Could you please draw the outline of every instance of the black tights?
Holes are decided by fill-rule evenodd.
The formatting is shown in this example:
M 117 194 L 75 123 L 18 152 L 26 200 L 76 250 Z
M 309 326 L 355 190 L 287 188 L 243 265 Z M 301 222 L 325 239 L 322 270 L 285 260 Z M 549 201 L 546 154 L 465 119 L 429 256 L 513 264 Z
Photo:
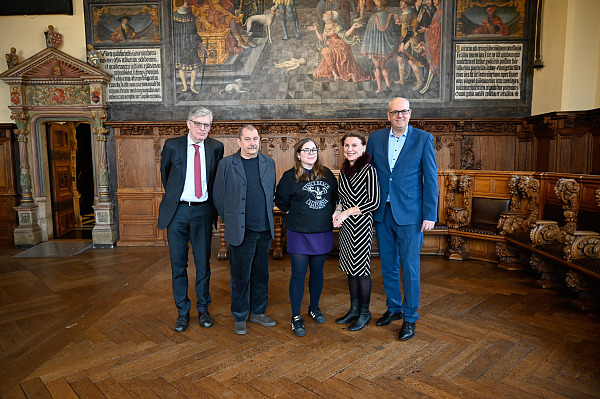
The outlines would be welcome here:
M 350 295 L 351 299 L 358 299 L 359 304 L 363 304 L 368 305 L 370 301 L 371 290 L 372 284 L 370 275 L 364 276 L 352 276 L 348 275 L 348 283 Z
M 289 253 L 292 268 L 289 286 L 289 292 L 292 311 L 292 316 L 299 315 L 304 292 L 306 274 L 308 269 L 310 269 L 309 283 L 310 303 L 309 309 L 318 308 L 320 298 L 323 287 L 323 269 L 327 254 L 319 255 L 306 255 Z

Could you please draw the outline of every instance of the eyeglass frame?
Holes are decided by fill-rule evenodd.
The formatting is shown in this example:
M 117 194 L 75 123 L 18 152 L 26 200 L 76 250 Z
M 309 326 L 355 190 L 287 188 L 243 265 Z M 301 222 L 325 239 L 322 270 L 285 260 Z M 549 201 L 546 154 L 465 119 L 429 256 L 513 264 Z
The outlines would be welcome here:
M 313 148 L 308 148 L 300 149 L 299 152 L 302 152 L 307 155 L 312 154 L 318 154 L 319 150 L 319 149 L 315 147 Z
M 210 129 L 212 125 L 213 124 L 202 123 L 204 122 L 199 122 L 192 120 L 187 120 L 192 123 L 194 127 L 199 128 Z
M 388 111 L 388 113 L 395 116 L 399 114 L 400 114 L 404 117 L 408 116 L 411 113 L 412 109 L 403 109 L 405 110 L 400 110 Z

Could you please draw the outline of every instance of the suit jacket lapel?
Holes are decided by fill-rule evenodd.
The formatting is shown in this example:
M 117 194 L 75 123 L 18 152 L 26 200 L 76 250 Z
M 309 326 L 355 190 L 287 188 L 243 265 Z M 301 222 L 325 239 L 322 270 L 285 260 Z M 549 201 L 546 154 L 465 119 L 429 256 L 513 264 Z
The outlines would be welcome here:
M 391 169 L 389 163 L 388 153 L 389 149 L 389 141 L 390 129 L 387 130 L 387 134 L 383 135 L 383 154 L 385 158 L 385 164 L 387 168 L 388 173 L 391 173 Z
M 411 149 L 415 142 L 414 138 L 415 140 L 414 134 L 412 134 L 412 127 L 409 125 L 407 130 L 405 142 L 401 151 L 398 157 L 394 166 L 394 171 L 396 167 L 396 166 L 400 165 L 401 161 Z
M 212 146 L 211 146 L 209 141 L 205 140 L 204 139 L 204 144 L 205 160 L 206 172 L 205 170 L 207 180 L 207 182 L 210 175 L 211 166 L 213 159 L 213 155 Z
M 239 149 L 238 152 L 234 155 L 236 155 L 232 160 L 233 165 L 238 174 L 242 177 L 244 181 L 247 181 L 245 171 L 242 163 L 241 152 Z
M 186 175 L 187 169 L 187 135 L 184 135 L 180 141 L 179 149 L 179 153 L 181 160 L 182 164 L 183 180 L 185 182 Z

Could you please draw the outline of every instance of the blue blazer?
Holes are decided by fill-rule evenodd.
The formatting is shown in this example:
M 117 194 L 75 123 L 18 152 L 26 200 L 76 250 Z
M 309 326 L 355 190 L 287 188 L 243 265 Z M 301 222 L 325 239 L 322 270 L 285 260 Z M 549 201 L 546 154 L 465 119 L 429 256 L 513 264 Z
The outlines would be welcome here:
M 379 179 L 381 204 L 373 215 L 376 222 L 383 222 L 385 204 L 389 193 L 391 209 L 395 222 L 399 225 L 422 224 L 423 220 L 437 221 L 438 195 L 438 185 L 437 168 L 433 141 L 433 137 L 430 133 L 408 126 L 406 140 L 392 173 L 388 163 L 388 139 L 390 132 L 390 127 L 370 133 L 367 145 L 367 151 L 371 156 L 371 163 L 375 168 Z

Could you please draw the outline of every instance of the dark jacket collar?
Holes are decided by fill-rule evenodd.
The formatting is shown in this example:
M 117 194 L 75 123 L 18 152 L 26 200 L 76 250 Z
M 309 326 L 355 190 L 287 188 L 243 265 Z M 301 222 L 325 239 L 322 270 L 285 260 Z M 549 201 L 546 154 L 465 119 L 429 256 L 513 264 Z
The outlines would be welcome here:
M 370 163 L 371 157 L 369 153 L 366 152 L 358 158 L 355 162 L 351 167 L 349 162 L 346 158 L 342 164 L 341 170 L 344 175 L 348 177 L 352 177 L 362 169 L 366 165 Z

